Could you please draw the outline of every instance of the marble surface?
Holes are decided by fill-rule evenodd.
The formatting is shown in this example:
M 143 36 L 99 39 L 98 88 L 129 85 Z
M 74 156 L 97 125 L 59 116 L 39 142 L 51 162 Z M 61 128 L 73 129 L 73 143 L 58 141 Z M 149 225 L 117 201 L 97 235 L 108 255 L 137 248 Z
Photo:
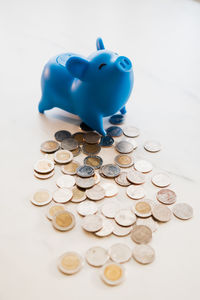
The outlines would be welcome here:
M 1 184 L 0 217 L 0 300 L 71 299 L 134 299 L 199 299 L 200 254 L 200 201 L 199 197 L 200 135 L 200 67 L 200 2 L 190 0 L 92 1 L 9 1 L 1 1 L 0 18 L 1 56 L 0 78 L 1 82 L 0 94 L 1 104 Z M 107 247 L 118 241 L 122 241 L 133 248 L 133 243 L 129 237 L 119 239 L 113 236 L 102 239 L 85 234 L 80 227 L 80 219 L 77 215 L 77 227 L 68 233 L 55 232 L 45 216 L 46 207 L 39 208 L 32 205 L 29 200 L 32 192 L 41 187 L 47 187 L 52 191 L 56 188 L 55 179 L 61 173 L 58 169 L 54 178 L 43 182 L 33 178 L 33 164 L 41 155 L 39 148 L 41 142 L 52 137 L 57 129 L 68 129 L 73 132 L 78 131 L 79 119 L 55 108 L 44 115 L 38 114 L 37 107 L 40 96 L 40 77 L 43 65 L 49 57 L 64 51 L 73 51 L 87 55 L 95 50 L 95 40 L 97 36 L 102 36 L 107 47 L 131 58 L 134 63 L 135 87 L 127 107 L 128 111 L 126 123 L 140 127 L 141 135 L 137 139 L 139 146 L 134 155 L 149 159 L 154 167 L 152 174 L 159 170 L 166 170 L 172 178 L 171 188 L 175 190 L 178 196 L 178 201 L 190 203 L 194 209 L 194 218 L 185 222 L 175 219 L 159 227 L 158 231 L 154 233 L 151 244 L 156 250 L 156 261 L 148 266 L 139 265 L 133 260 L 126 264 L 126 280 L 122 285 L 115 287 L 106 286 L 99 278 L 99 270 L 86 265 L 76 276 L 64 276 L 57 270 L 56 263 L 58 256 L 67 250 L 77 250 L 83 254 L 91 246 L 100 244 Z M 143 151 L 142 144 L 147 139 L 157 139 L 163 144 L 163 150 L 159 153 L 153 154 Z M 148 197 L 154 198 L 158 189 L 148 182 L 145 186 Z M 105 162 L 111 162 L 115 153 L 113 149 L 101 151 Z M 125 191 L 121 189 L 118 198 L 126 205 L 133 203 L 125 196 Z M 70 209 L 75 210 L 75 205 L 69 204 Z M 83 155 L 77 158 L 83 160 Z M 105 126 L 109 126 L 106 119 Z

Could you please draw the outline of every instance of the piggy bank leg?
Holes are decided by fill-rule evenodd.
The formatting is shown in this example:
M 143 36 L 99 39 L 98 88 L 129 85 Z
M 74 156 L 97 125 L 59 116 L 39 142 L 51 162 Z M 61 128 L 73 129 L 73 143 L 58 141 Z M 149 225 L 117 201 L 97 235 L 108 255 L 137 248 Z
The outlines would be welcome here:
M 121 114 L 126 114 L 127 112 L 125 105 L 121 110 L 120 109 Z
M 99 133 L 104 136 L 106 135 L 106 132 L 103 127 L 103 120 L 102 116 L 98 115 L 94 115 L 94 113 L 89 113 L 88 111 L 88 114 L 89 118 L 85 119 L 87 118 L 81 118 L 88 126 L 95 130 Z
M 48 110 L 53 108 L 53 106 L 50 101 L 49 102 L 46 98 L 42 97 L 39 103 L 38 108 L 38 109 L 40 113 L 44 113 L 45 110 Z

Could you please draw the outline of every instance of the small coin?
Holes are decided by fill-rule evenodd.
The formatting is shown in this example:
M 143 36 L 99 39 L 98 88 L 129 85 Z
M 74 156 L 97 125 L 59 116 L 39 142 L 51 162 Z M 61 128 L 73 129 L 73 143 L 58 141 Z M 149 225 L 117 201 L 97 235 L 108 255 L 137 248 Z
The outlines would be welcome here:
M 59 189 L 54 192 L 53 195 L 53 200 L 58 203 L 65 203 L 71 200 L 71 199 L 73 195 L 71 190 L 59 188 Z
M 69 175 L 63 175 L 59 177 L 58 177 L 56 181 L 57 186 L 61 188 L 72 188 L 74 185 L 75 184 L 75 180 L 73 176 Z
M 138 128 L 132 126 L 128 126 L 124 128 L 123 131 L 123 132 L 125 136 L 133 138 L 139 136 L 140 132 Z
M 49 208 L 48 206 L 47 217 L 49 220 L 52 220 L 54 216 L 58 211 L 62 211 L 65 210 L 65 207 L 61 205 L 51 205 Z
M 135 162 L 134 167 L 137 171 L 144 173 L 148 173 L 149 172 L 152 170 L 152 164 L 149 162 L 145 160 L 139 160 Z
M 95 201 L 103 199 L 105 196 L 105 190 L 100 185 L 96 185 L 91 188 L 87 190 L 86 191 L 86 196 L 90 199 Z
M 152 178 L 152 183 L 157 186 L 160 187 L 166 187 L 170 185 L 171 184 L 171 180 L 169 176 L 166 174 L 162 173 L 159 173 L 155 174 Z
M 59 270 L 65 274 L 73 274 L 79 272 L 83 265 L 83 259 L 78 253 L 74 252 L 67 252 L 60 256 L 58 262 L 58 266 Z
M 175 192 L 169 189 L 163 189 L 159 191 L 158 190 L 157 196 L 157 200 L 164 204 L 170 205 L 171 204 L 175 203 L 176 199 L 176 195 Z
M 115 220 L 119 225 L 124 226 L 128 226 L 132 225 L 136 222 L 136 218 L 135 214 L 130 211 L 130 209 L 120 209 L 116 214 L 115 216 Z
M 38 172 L 34 171 L 34 176 L 38 178 L 39 179 L 47 179 L 51 177 L 55 174 L 54 170 L 46 174 L 36 173 Z
M 189 204 L 185 203 L 177 203 L 173 208 L 173 213 L 176 217 L 180 219 L 185 220 L 192 218 L 193 214 L 193 209 Z
M 115 178 L 115 182 L 120 185 L 122 186 L 126 186 L 125 187 L 130 185 L 131 184 L 127 179 L 127 172 L 122 172 L 116 177 Z
M 73 150 L 71 150 L 71 153 L 73 154 L 73 158 L 74 157 L 78 156 L 81 152 L 81 148 L 82 147 L 78 146 L 79 147 Z
M 134 140 L 131 142 L 129 142 L 125 140 L 122 140 L 116 144 L 115 149 L 119 152 L 123 154 L 126 154 L 132 152 L 137 146 L 136 142 Z
M 121 128 L 117 126 L 112 126 L 106 129 L 107 136 L 108 135 L 112 137 L 117 137 L 121 136 L 123 132 Z
M 144 225 L 150 228 L 152 232 L 155 232 L 158 228 L 158 223 L 151 217 L 147 217 L 149 218 L 137 218 L 136 224 L 139 225 Z
M 62 210 L 64 211 L 59 211 L 53 216 L 52 220 L 52 224 L 54 227 L 55 228 L 60 231 L 67 231 L 72 229 L 75 225 L 75 219 L 74 215 L 70 212 L 66 210 Z
M 65 164 L 71 161 L 72 161 L 73 157 L 73 155 L 70 151 L 66 150 L 60 150 L 56 152 L 54 156 L 54 160 L 58 163 L 63 164 Z
M 106 136 L 102 136 L 100 141 L 100 145 L 103 147 L 111 147 L 113 145 L 114 141 L 114 140 L 111 136 L 107 135 Z
M 85 216 L 82 223 L 82 228 L 87 231 L 90 232 L 95 232 L 99 230 L 103 227 L 103 222 L 102 217 L 101 217 L 98 215 L 90 215 L 92 214 Z M 84 201 L 83 203 L 85 203 Z
M 65 139 L 71 137 L 71 133 L 69 131 L 65 130 L 59 130 L 61 131 L 57 131 L 55 134 L 55 139 L 60 142 L 61 142 Z
M 101 211 L 105 217 L 110 218 L 115 218 L 116 213 L 119 211 L 120 207 L 119 203 L 117 201 L 113 202 L 115 201 L 111 202 L 107 202 L 104 204 L 103 205 L 101 209 Z
M 118 114 L 111 116 L 109 119 L 109 121 L 110 123 L 115 125 L 119 125 L 123 123 L 125 118 L 124 117 L 122 114 Z
M 98 144 L 100 141 L 101 137 L 98 133 L 94 132 L 88 132 L 84 134 L 84 141 L 89 144 Z
M 145 196 L 145 192 L 143 188 L 139 186 L 138 186 L 131 185 L 127 187 L 127 195 L 131 198 L 135 200 L 138 200 L 144 197 Z
M 81 166 L 77 168 L 77 175 L 81 177 L 86 178 L 90 177 L 94 175 L 94 168 L 90 166 L 86 165 L 82 166 Z
M 111 197 L 115 196 L 118 192 L 118 188 L 116 184 L 112 183 L 104 182 L 100 184 L 100 185 L 103 189 L 105 192 L 105 196 L 107 197 Z
M 80 124 L 80 128 L 84 131 L 93 131 L 93 129 L 83 122 Z
M 84 164 L 87 165 L 88 165 L 94 168 L 95 169 L 97 169 L 101 167 L 103 163 L 103 161 L 101 157 L 99 156 L 93 155 L 89 155 L 91 156 L 87 156 L 84 160 Z
M 119 175 L 121 170 L 120 170 L 119 166 L 112 164 L 107 164 L 103 166 L 102 166 L 101 170 L 103 174 L 107 177 L 113 178 Z
M 77 140 L 76 140 L 73 138 L 68 138 L 64 139 L 61 143 L 61 147 L 62 149 L 71 151 L 76 149 L 78 148 L 78 144 Z
M 109 259 L 109 255 L 107 251 L 107 250 L 102 247 L 96 246 L 97 247 L 92 247 L 89 249 L 87 251 L 85 255 L 86 261 L 87 261 L 89 265 L 96 267 L 100 267 L 104 265 L 107 261 Z
M 155 219 L 161 222 L 167 222 L 171 219 L 172 215 L 171 210 L 166 206 L 162 204 L 157 204 L 152 210 L 152 214 Z
M 133 258 L 138 262 L 142 264 L 147 264 L 152 263 L 155 257 L 155 252 L 153 248 L 149 245 L 145 245 L 141 244 L 142 245 L 136 245 L 133 250 Z
M 86 195 L 84 190 L 76 186 L 72 189 L 73 196 L 71 200 L 71 202 L 76 203 L 78 203 L 84 201 L 86 199 Z
M 117 155 L 115 158 L 115 163 L 120 167 L 126 168 L 132 166 L 134 162 L 133 158 L 131 156 L 124 154 L 119 154 L 121 155 Z
M 88 189 L 86 188 L 90 188 L 95 185 L 95 181 L 94 177 L 84 178 L 78 177 L 78 175 L 75 179 L 76 183 L 77 186 L 81 188 Z
M 95 184 L 98 184 L 100 181 L 100 176 L 96 171 L 94 175 Z
M 144 145 L 144 149 L 150 152 L 156 152 L 160 151 L 162 147 L 160 143 L 156 141 L 150 140 L 152 141 L 146 141 Z
M 99 153 L 101 149 L 101 146 L 98 144 L 92 144 L 84 143 L 82 147 L 83 154 L 84 152 L 87 155 L 95 155 Z
M 61 170 L 64 174 L 71 175 L 75 175 L 77 173 L 77 169 L 80 165 L 80 163 L 76 161 L 73 161 L 69 163 L 62 166 L 61 165 Z
M 52 153 L 58 150 L 60 147 L 59 143 L 53 140 L 49 140 L 47 141 L 46 141 L 42 143 L 40 148 L 42 152 L 48 153 Z
M 77 209 L 78 213 L 82 216 L 85 216 L 95 214 L 97 211 L 97 207 L 96 203 L 93 203 L 95 202 L 89 200 L 85 200 L 85 201 L 80 203 L 79 205 L 78 203 Z
M 54 170 L 54 162 L 53 164 L 52 160 L 46 159 L 41 159 L 37 161 L 34 166 L 34 170 L 38 173 L 40 173 L 44 174 L 49 173 L 53 170 Z
M 127 235 L 130 234 L 131 230 L 132 230 L 132 226 L 130 226 L 124 227 L 119 225 L 115 223 L 114 224 L 113 234 L 117 236 L 122 237 Z
M 109 263 L 102 267 L 101 273 L 101 277 L 103 281 L 107 284 L 112 285 L 117 285 L 121 283 L 124 279 L 124 269 L 122 265 L 114 263 Z
M 149 203 L 145 201 L 140 201 L 136 203 L 134 213 L 135 211 L 136 216 L 144 218 L 151 216 L 151 207 Z
M 152 238 L 152 232 L 150 228 L 144 225 L 135 225 L 132 230 L 131 235 L 132 240 L 137 243 L 140 244 L 145 244 L 149 243 Z
M 44 189 L 39 189 L 41 190 L 36 191 L 33 195 L 31 199 L 31 201 L 34 205 L 41 206 L 45 205 L 51 202 L 52 198 L 52 196 L 50 192 L 48 190 Z
M 104 218 L 103 219 L 103 226 L 99 231 L 95 232 L 95 235 L 99 237 L 105 237 L 111 234 L 112 234 L 114 226 L 113 227 L 113 222 L 111 220 Z
M 126 262 L 131 259 L 132 254 L 132 250 L 126 244 L 118 243 L 111 246 L 108 251 L 111 259 L 115 262 L 118 263 L 122 263 Z
M 76 140 L 77 140 L 78 144 L 81 145 L 84 143 L 84 133 L 82 132 L 77 132 L 73 134 L 72 137 L 73 138 Z
M 144 174 L 143 174 L 140 172 L 132 170 L 130 170 L 127 174 L 127 178 L 131 183 L 139 185 L 137 184 L 143 184 L 145 182 L 145 178 Z

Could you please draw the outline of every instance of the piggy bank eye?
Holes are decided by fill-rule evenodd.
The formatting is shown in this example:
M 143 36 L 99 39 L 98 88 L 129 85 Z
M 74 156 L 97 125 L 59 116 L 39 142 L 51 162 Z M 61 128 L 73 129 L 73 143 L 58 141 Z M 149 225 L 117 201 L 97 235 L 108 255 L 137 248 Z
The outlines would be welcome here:
M 107 65 L 104 63 L 103 63 L 99 65 L 98 69 L 101 70 L 102 67 Z

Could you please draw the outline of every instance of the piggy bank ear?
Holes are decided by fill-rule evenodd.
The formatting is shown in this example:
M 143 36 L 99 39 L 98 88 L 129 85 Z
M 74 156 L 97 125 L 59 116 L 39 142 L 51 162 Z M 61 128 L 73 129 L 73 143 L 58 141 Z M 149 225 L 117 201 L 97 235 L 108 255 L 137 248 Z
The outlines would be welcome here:
M 79 80 L 84 80 L 85 78 L 85 74 L 87 69 L 89 65 L 89 61 L 86 59 L 76 56 L 72 56 L 67 60 L 66 65 L 67 70 L 71 73 L 72 76 L 81 79 Z
M 99 37 L 98 39 L 97 37 L 96 44 L 97 50 L 101 50 L 105 49 L 102 39 Z

